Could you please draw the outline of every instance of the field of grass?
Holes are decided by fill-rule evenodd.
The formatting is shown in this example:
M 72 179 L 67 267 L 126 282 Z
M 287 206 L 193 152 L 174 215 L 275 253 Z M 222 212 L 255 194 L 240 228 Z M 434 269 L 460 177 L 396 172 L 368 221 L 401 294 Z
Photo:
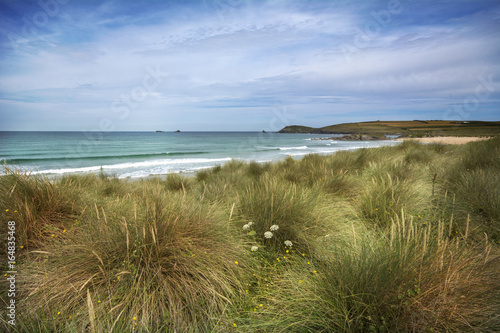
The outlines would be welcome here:
M 279 131 L 282 133 L 315 133 L 338 134 L 352 133 L 355 134 L 373 134 L 402 135 L 409 137 L 440 136 L 494 136 L 500 134 L 500 122 L 472 121 L 451 121 L 435 120 L 423 121 L 415 120 L 413 121 L 378 121 L 340 124 L 317 128 L 302 126 L 288 126 Z
M 498 138 L 459 146 L 404 142 L 396 146 L 337 152 L 331 156 L 308 155 L 300 160 L 289 158 L 276 163 L 264 163 L 233 161 L 186 178 L 176 174 L 167 177 L 128 181 L 101 174 L 67 176 L 51 181 L 13 171 L 0 178 L 1 270 L 7 271 L 7 220 L 16 222 L 16 327 L 11 326 L 6 315 L 8 280 L 0 279 L 1 307 L 0 332 L 496 332 L 500 330 L 500 143 Z

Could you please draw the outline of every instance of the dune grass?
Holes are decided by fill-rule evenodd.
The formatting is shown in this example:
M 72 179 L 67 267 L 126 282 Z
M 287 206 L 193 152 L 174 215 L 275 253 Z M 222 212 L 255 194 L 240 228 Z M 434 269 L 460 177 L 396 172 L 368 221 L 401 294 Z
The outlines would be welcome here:
M 6 250 L 7 220 L 17 221 L 17 326 L 8 325 L 2 313 L 0 330 L 16 332 L 471 332 L 491 332 L 500 330 L 500 220 L 499 138 L 462 146 L 425 145 L 407 141 L 397 146 L 339 152 L 330 156 L 309 155 L 299 160 L 290 158 L 274 163 L 232 161 L 189 177 L 174 174 L 167 177 L 128 181 L 101 174 L 73 175 L 50 180 L 10 170 L 0 178 L 1 247 Z M 8 302 L 6 281 L 0 281 L 2 312 Z M 6 272 L 6 262 L 0 264 Z

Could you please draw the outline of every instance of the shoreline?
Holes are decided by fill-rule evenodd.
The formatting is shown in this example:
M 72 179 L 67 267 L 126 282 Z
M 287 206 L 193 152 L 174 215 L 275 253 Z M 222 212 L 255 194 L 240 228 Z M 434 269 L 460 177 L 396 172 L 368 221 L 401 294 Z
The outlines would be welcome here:
M 474 142 L 487 140 L 492 137 L 466 137 L 446 136 L 437 137 L 415 138 L 399 138 L 395 140 L 402 141 L 414 141 L 422 143 L 429 143 L 450 144 L 465 144 L 470 142 Z

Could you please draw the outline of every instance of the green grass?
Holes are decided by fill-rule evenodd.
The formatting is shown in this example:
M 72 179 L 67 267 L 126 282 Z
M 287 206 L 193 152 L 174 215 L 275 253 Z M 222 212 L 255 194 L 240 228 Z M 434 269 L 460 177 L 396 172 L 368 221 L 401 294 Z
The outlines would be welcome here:
M 1 255 L 7 256 L 7 221 L 16 221 L 17 323 L 15 329 L 6 322 L 3 313 L 9 300 L 6 278 L 0 281 L 2 308 L 1 330 L 17 332 L 466 332 L 491 332 L 500 330 L 500 304 L 500 159 L 500 138 L 461 146 L 429 145 L 405 142 L 397 146 L 339 152 L 330 156 L 309 155 L 300 160 L 290 158 L 274 163 L 232 161 L 189 177 L 177 174 L 135 181 L 126 181 L 102 174 L 70 176 L 49 180 L 9 170 L 7 175 L 0 177 Z M 5 259 L 0 265 L 7 272 Z
M 279 133 L 324 133 L 343 134 L 347 133 L 360 134 L 384 134 L 386 135 L 391 134 L 404 135 L 408 137 L 450 136 L 496 136 L 500 134 L 500 122 L 496 121 L 471 121 L 467 122 L 459 121 L 453 121 L 433 120 L 425 121 L 415 120 L 413 121 L 375 121 L 352 123 L 346 123 L 316 128 L 295 125 L 286 127 L 279 131 Z

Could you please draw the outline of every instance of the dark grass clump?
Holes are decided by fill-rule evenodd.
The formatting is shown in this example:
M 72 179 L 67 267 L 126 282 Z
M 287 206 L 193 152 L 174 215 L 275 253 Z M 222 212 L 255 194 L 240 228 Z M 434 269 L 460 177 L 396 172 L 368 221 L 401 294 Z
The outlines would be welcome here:
M 443 182 L 441 180 L 441 190 L 447 194 L 446 200 L 441 199 L 442 204 L 447 210 L 449 215 L 455 216 L 455 220 L 464 222 L 460 227 L 461 231 L 466 227 L 465 222 L 470 220 L 472 226 L 481 236 L 484 232 L 497 242 L 500 240 L 500 136 L 489 140 L 465 145 L 456 150 L 457 159 L 444 168 Z
M 0 177 L 0 207 L 2 207 L 2 216 L 16 221 L 16 238 L 19 244 L 27 248 L 40 246 L 53 235 L 65 229 L 69 219 L 76 214 L 77 208 L 77 195 L 73 192 L 67 192 L 47 179 L 23 173 L 13 170 L 7 168 L 7 174 Z
M 79 230 L 72 230 L 72 234 L 67 236 L 72 242 L 60 242 L 30 255 L 30 264 L 23 267 L 24 277 L 20 285 L 22 305 L 31 319 L 61 313 L 65 316 L 55 316 L 54 323 L 60 327 L 71 326 L 82 332 L 91 327 L 99 332 L 131 330 L 137 328 L 141 331 L 149 330 L 204 331 L 213 329 L 232 303 L 237 301 L 244 291 L 241 281 L 250 269 L 245 272 L 245 252 L 229 234 L 229 228 L 217 207 L 202 205 L 184 194 L 165 193 L 159 188 L 148 183 L 143 185 L 142 192 L 137 192 L 128 204 L 119 206 L 122 216 L 96 208 L 96 214 Z
M 164 184 L 167 190 L 172 191 L 185 191 L 191 188 L 191 184 L 190 179 L 176 173 L 172 174 L 168 174 L 164 182 Z
M 259 163 L 255 161 L 251 161 L 247 166 L 247 171 L 248 175 L 254 178 L 259 178 L 259 177 L 270 169 L 270 164 L 268 163 Z
M 356 197 L 356 209 L 359 217 L 371 223 L 384 228 L 390 225 L 392 220 L 397 217 L 401 217 L 405 212 L 411 215 L 422 216 L 430 208 L 431 190 L 425 183 L 419 182 L 402 181 L 397 178 L 395 179 L 388 173 L 383 176 L 371 179 L 371 182 L 367 183 L 365 190 Z

